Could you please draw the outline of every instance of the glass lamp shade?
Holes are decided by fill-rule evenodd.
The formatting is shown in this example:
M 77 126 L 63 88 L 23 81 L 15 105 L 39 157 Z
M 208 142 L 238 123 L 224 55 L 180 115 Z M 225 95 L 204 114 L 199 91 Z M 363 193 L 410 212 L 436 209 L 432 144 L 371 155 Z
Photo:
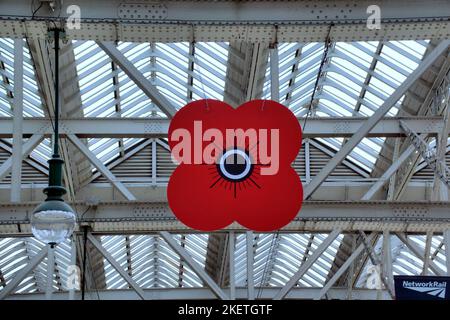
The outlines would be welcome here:
M 31 227 L 34 237 L 48 244 L 59 244 L 69 237 L 70 237 L 73 232 L 76 222 L 76 216 L 71 207 L 63 201 L 52 200 L 50 201 L 46 201 L 41 204 L 33 211 L 31 219 Z

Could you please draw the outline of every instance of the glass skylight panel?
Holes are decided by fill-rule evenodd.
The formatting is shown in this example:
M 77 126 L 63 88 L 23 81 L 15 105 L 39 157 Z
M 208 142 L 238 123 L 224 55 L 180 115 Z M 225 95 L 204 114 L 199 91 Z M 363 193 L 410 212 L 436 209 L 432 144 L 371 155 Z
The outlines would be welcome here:
M 111 65 L 111 61 L 104 51 L 99 48 L 95 42 L 91 41 L 81 42 L 78 40 L 74 46 L 74 52 L 77 63 L 77 70 L 84 114 L 87 117 L 91 116 L 95 117 L 104 116 L 114 110 L 114 94 Z
M 102 236 L 100 239 L 102 245 L 117 262 L 122 265 L 124 261 L 123 257 L 126 256 L 125 236 Z M 103 261 L 105 273 L 105 279 L 107 288 L 112 289 L 116 289 L 123 288 L 126 284 L 125 280 L 121 277 L 119 273 L 115 270 L 106 258 L 103 258 Z M 120 260 L 120 255 L 122 257 Z M 127 267 L 124 268 L 127 269 Z
M 202 282 L 198 277 L 160 237 L 151 235 L 129 235 L 128 239 L 124 236 L 108 236 L 102 237 L 102 244 L 115 258 L 124 269 L 132 273 L 132 277 L 143 287 L 177 287 L 181 285 L 184 287 L 197 287 L 202 286 Z M 190 234 L 188 235 L 174 235 L 174 238 L 178 240 L 193 257 L 196 262 L 204 267 L 208 240 L 208 234 Z M 125 288 L 127 285 L 115 270 L 111 269 L 109 264 L 105 264 L 105 274 L 108 288 Z M 183 268 L 181 273 L 181 264 L 183 264 Z
M 369 67 L 364 65 L 364 68 L 360 68 L 362 67 L 353 63 L 338 56 L 334 56 L 336 57 L 332 57 L 332 63 L 326 70 L 329 72 L 334 71 L 343 75 L 347 76 L 347 81 L 350 80 L 356 84 L 362 84 L 367 75 L 367 71 Z
M 0 239 L 0 269 L 5 282 L 9 283 L 18 272 L 27 265 L 30 260 L 44 247 L 44 243 L 41 242 L 32 237 L 24 237 L 22 238 L 4 238 Z M 55 267 L 58 277 L 54 279 L 53 284 L 54 290 L 67 290 L 66 286 L 68 274 L 67 269 L 69 264 L 70 250 L 70 241 L 66 240 L 55 248 Z M 39 291 L 44 293 L 46 286 L 47 257 L 27 276 L 24 278 L 18 286 L 14 289 L 14 293 L 30 293 Z M 4 287 L 0 286 L 0 292 Z
M 405 56 L 386 45 L 383 48 L 382 55 L 386 60 L 384 62 L 392 68 L 397 67 L 400 73 L 407 76 L 410 73 L 417 67 L 420 62 L 417 58 L 409 56 L 409 54 Z
M 208 240 L 208 234 L 187 234 L 183 237 L 185 237 L 184 244 L 185 249 L 187 250 L 198 264 L 203 267 L 205 266 L 207 248 Z M 193 246 L 193 244 L 194 243 L 197 245 Z
M 228 57 L 228 50 L 223 45 L 219 45 L 215 43 L 206 42 L 206 43 L 198 42 L 200 43 L 195 43 L 194 66 L 193 97 L 194 100 L 208 98 L 223 100 L 225 84 L 226 69 Z
M 360 42 L 346 43 L 348 42 L 337 42 L 334 48 L 334 52 L 338 53 L 340 52 L 349 58 L 356 63 L 368 68 L 369 68 L 371 63 L 373 59 L 373 54 L 378 44 L 365 46 Z M 358 47 L 359 44 L 362 47 Z
M 7 38 L 0 38 L 0 74 L 1 78 L 0 83 L 0 116 L 12 116 L 12 111 L 11 106 L 13 102 L 14 82 L 14 40 Z M 22 87 L 24 102 L 23 111 L 24 117 L 40 117 L 44 116 L 43 107 L 39 92 L 35 73 L 31 56 L 26 41 L 24 40 L 23 57 L 23 89 Z
M 346 105 L 350 105 L 353 109 L 358 103 L 360 115 L 370 116 L 395 90 L 398 85 L 405 80 L 406 76 L 416 68 L 424 50 L 418 49 L 422 46 L 413 41 L 408 46 L 415 44 L 416 50 L 406 49 L 403 42 L 397 42 L 391 47 L 383 46 L 381 54 L 376 56 L 377 61 L 369 79 L 368 85 L 362 86 L 362 83 L 367 76 L 371 62 L 370 56 L 374 56 L 378 43 L 366 43 L 362 42 L 341 44 L 337 43 L 334 48 L 329 69 L 336 72 L 327 72 L 325 80 L 322 80 L 322 90 L 320 96 L 320 104 L 329 108 L 332 114 L 349 115 L 350 109 L 339 112 L 339 109 L 344 110 Z M 372 140 L 367 138 L 352 151 L 348 158 L 353 159 L 358 164 L 370 170 L 377 158 L 376 156 L 380 150 L 384 139 Z M 392 108 L 388 115 L 396 115 L 399 103 L 397 103 L 397 108 Z M 402 47 L 401 52 L 396 52 L 391 48 Z M 370 162 L 358 160 L 358 154 Z M 349 61 L 340 59 L 346 56 Z M 327 85 L 331 82 L 332 88 Z M 362 102 L 358 96 L 362 96 Z M 369 151 L 374 149 L 375 153 Z M 402 51 L 406 56 L 401 55 Z M 399 58 L 402 62 L 398 62 Z
M 49 166 L 47 162 L 51 155 L 52 154 L 51 141 L 49 138 L 45 138 L 30 154 L 30 156 L 41 164 L 45 166 Z

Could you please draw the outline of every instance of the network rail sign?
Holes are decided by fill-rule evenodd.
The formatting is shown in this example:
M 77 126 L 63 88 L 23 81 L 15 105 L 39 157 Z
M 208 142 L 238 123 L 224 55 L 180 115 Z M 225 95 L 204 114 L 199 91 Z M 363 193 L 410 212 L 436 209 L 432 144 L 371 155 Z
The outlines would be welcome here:
M 395 290 L 396 300 L 450 300 L 450 277 L 426 276 L 394 276 Z

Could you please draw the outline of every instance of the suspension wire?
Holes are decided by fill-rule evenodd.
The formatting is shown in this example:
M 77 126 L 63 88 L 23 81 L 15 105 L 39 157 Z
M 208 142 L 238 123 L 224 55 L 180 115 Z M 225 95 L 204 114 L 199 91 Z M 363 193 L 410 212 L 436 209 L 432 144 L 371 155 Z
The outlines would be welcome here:
M 331 31 L 334 24 L 330 24 L 329 27 L 327 35 L 325 40 L 324 49 L 321 61 L 316 79 L 308 108 L 308 112 L 307 112 L 302 130 L 303 131 L 305 130 L 308 118 L 311 114 L 312 106 L 314 102 L 318 86 L 321 76 L 323 69 L 323 67 L 328 57 L 328 53 L 330 46 L 331 48 L 332 42 L 330 36 Z
M 208 100 L 206 94 L 203 78 L 201 68 L 202 70 L 202 68 L 198 62 L 197 56 L 195 54 L 195 46 L 196 42 L 195 35 L 195 29 L 194 24 L 191 25 L 192 31 L 192 43 L 193 49 L 192 47 L 193 67 L 192 65 L 193 79 L 192 86 L 194 86 L 195 76 L 195 67 L 198 66 L 199 79 L 203 93 L 203 96 L 205 100 L 206 106 L 206 110 L 208 111 L 210 110 Z
M 276 257 L 272 257 L 273 253 L 275 249 L 275 243 L 276 239 L 278 242 L 279 233 L 280 235 L 280 230 L 277 230 L 277 232 L 272 237 L 269 251 L 267 260 L 265 264 L 261 280 L 261 283 L 258 289 L 256 297 L 258 299 L 262 296 L 263 287 L 266 281 L 265 280 L 266 277 L 268 272 L 268 267 L 269 263 Z M 272 264 L 276 263 L 275 262 L 274 260 Z M 269 278 L 267 282 L 271 281 L 270 280 Z

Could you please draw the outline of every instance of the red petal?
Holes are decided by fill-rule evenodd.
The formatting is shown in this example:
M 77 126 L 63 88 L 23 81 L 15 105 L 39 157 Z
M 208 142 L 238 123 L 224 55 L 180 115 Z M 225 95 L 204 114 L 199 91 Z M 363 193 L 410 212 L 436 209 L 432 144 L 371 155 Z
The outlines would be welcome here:
M 222 178 L 218 181 L 219 177 L 215 165 L 181 165 L 172 173 L 168 186 L 167 193 L 169 205 L 176 217 L 188 226 L 194 229 L 205 231 L 211 231 L 220 229 L 225 227 L 234 221 L 232 202 L 233 193 L 228 189 L 224 187 L 226 181 Z
M 240 224 L 252 230 L 259 231 L 273 231 L 281 228 L 294 219 L 300 210 L 303 198 L 303 188 L 299 177 L 292 167 L 282 168 L 277 175 L 268 176 L 262 176 L 252 175 L 252 179 L 261 187 L 259 188 L 253 186 L 238 193 L 237 198 L 239 202 L 239 207 L 236 219 Z
M 194 135 L 194 121 L 202 121 L 202 133 L 208 129 L 213 128 L 219 129 L 224 133 L 226 128 L 230 128 L 229 124 L 229 120 L 233 115 L 234 109 L 226 103 L 216 100 L 206 99 L 192 102 L 180 109 L 171 120 L 168 132 L 169 141 L 169 145 L 171 149 L 179 142 L 171 139 L 174 130 L 182 128 L 188 130 L 191 135 L 191 146 L 192 154 L 190 163 L 194 163 L 194 140 L 197 138 L 203 139 Z M 204 147 L 211 142 L 204 142 L 202 145 L 202 153 Z M 179 162 L 181 161 L 174 155 L 175 159 Z
M 292 112 L 288 108 L 277 102 L 269 100 L 253 100 L 243 104 L 237 109 L 238 113 L 236 127 L 263 129 L 279 129 L 279 141 L 280 163 L 285 164 L 289 164 L 293 162 L 300 151 L 302 135 L 301 127 L 298 120 Z

